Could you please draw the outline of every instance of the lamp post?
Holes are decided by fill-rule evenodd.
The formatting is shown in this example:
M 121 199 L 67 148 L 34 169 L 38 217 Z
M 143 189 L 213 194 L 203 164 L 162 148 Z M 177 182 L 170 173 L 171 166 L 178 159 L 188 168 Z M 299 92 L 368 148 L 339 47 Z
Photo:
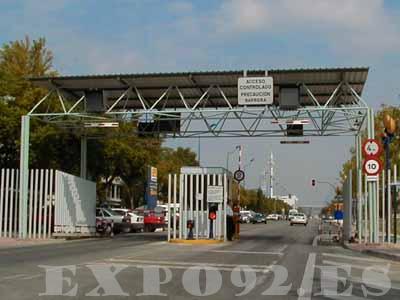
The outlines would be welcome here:
M 386 112 L 383 119 L 384 131 L 382 139 L 385 155 L 385 163 L 386 175 L 391 168 L 390 151 L 390 145 L 394 138 L 394 134 L 396 127 L 395 120 Z M 385 226 L 386 236 L 386 241 L 390 242 L 389 231 L 389 223 L 388 219 L 392 216 L 387 215 L 387 211 L 384 212 L 386 222 Z M 391 186 L 389 181 L 386 186 L 387 186 L 386 195 L 385 199 L 389 199 L 389 193 L 391 193 Z M 394 222 L 397 222 L 396 218 L 397 216 L 397 206 L 394 209 Z M 387 206 L 389 208 L 389 202 Z M 396 231 L 395 237 L 397 233 Z
M 246 172 L 246 167 L 250 166 L 254 161 L 256 159 L 252 158 L 251 159 L 248 163 L 244 165 L 243 170 L 246 174 L 245 170 Z M 246 177 L 248 176 L 245 176 L 244 181 L 244 188 L 246 188 Z

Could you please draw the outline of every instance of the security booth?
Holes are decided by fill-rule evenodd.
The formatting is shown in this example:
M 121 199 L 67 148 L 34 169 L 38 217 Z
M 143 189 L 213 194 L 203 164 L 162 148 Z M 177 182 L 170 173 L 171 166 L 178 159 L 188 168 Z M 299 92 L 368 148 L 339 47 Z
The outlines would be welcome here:
M 232 176 L 226 169 L 217 167 L 182 167 L 179 174 L 169 174 L 168 203 L 168 211 L 170 215 L 168 222 L 168 241 L 191 240 L 205 240 L 226 241 L 227 237 L 226 230 L 227 217 L 225 212 L 230 194 L 230 187 L 232 183 Z

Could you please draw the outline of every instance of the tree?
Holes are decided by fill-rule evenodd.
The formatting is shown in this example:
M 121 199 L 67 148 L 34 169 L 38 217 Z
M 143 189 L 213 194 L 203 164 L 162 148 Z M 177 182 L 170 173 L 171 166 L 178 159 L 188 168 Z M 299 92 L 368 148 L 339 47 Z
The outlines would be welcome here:
M 168 191 L 168 174 L 178 174 L 182 166 L 198 166 L 199 164 L 196 158 L 196 154 L 189 148 L 185 148 L 179 147 L 175 150 L 170 148 L 162 148 L 159 159 L 157 164 L 158 172 L 158 185 L 159 191 L 166 199 Z
M 16 41 L 5 44 L 0 50 L 0 163 L 2 167 L 18 168 L 19 152 L 20 124 L 20 117 L 28 112 L 30 108 L 34 105 L 34 101 L 44 96 L 46 91 L 32 86 L 32 84 L 26 78 L 33 76 L 41 76 L 55 74 L 52 68 L 53 54 L 45 47 L 45 39 L 41 38 L 40 39 L 31 41 L 27 36 L 24 40 Z M 36 122 L 32 122 L 32 132 L 36 128 L 43 125 Z M 35 136 L 32 136 L 31 141 L 35 144 Z M 34 161 L 32 166 L 36 166 Z
M 396 121 L 399 127 L 400 114 L 400 110 L 398 107 L 382 106 L 379 111 L 375 115 L 375 122 L 374 124 L 376 139 L 381 142 L 384 130 L 383 123 L 383 119 L 385 114 L 390 114 Z M 342 169 L 340 173 L 341 180 L 343 184 L 351 169 L 352 172 L 353 182 L 357 175 L 356 172 L 356 152 L 354 147 L 350 148 L 351 158 L 342 165 Z M 390 149 L 392 166 L 396 164 L 399 165 L 400 163 L 400 138 L 395 138 L 390 146 Z M 356 197 L 357 193 L 356 189 L 358 185 L 354 184 L 352 186 L 352 193 L 353 197 Z M 362 133 L 362 142 L 367 138 L 367 133 L 365 129 Z M 385 163 L 385 155 L 383 152 L 380 157 L 381 162 Z M 400 136 L 400 128 L 397 128 L 397 132 L 395 135 L 398 137 Z M 361 182 L 364 184 L 364 181 Z

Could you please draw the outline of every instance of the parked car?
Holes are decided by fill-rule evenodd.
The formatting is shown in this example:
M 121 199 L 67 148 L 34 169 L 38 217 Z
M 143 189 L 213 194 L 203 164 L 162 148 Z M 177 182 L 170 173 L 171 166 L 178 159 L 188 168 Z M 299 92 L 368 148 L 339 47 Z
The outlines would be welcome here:
M 240 217 L 239 222 L 242 223 L 251 223 L 255 215 L 255 212 L 250 210 L 248 211 L 240 211 Z
M 161 212 L 157 210 L 136 209 L 133 212 L 138 215 L 144 217 L 144 231 L 147 232 L 152 232 L 157 231 L 155 230 L 161 228 L 164 230 L 166 226 L 165 216 L 165 212 Z
M 130 220 L 130 218 L 124 215 L 118 214 L 110 209 L 106 208 L 96 208 L 96 217 L 100 217 L 105 219 L 112 220 L 114 225 L 113 229 L 115 234 L 122 232 L 129 232 L 131 227 Z
M 276 214 L 270 214 L 265 218 L 268 220 L 272 220 L 277 221 L 279 220 L 279 216 Z
M 261 213 L 256 213 L 254 216 L 253 220 L 252 218 L 252 223 L 255 224 L 259 223 L 263 223 L 267 224 L 267 221 L 265 215 Z
M 112 237 L 114 234 L 114 224 L 112 220 L 104 218 L 99 216 L 100 217 L 96 217 L 96 233 L 101 236 L 106 237 Z
M 308 222 L 307 216 L 305 214 L 301 213 L 294 214 L 290 221 L 290 226 L 293 226 L 294 224 L 298 224 L 306 226 Z
M 111 210 L 117 214 L 120 214 L 130 218 L 130 222 L 131 226 L 130 231 L 133 232 L 140 232 L 144 230 L 144 217 L 139 215 L 135 214 L 132 210 L 124 208 L 114 208 Z

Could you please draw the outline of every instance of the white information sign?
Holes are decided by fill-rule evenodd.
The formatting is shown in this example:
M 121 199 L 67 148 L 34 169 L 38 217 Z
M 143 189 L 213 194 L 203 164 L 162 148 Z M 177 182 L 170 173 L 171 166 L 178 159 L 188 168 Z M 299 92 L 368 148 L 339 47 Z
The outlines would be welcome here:
M 222 203 L 223 201 L 223 186 L 208 186 L 207 189 L 207 202 L 210 203 Z
M 273 77 L 242 77 L 238 79 L 238 105 L 269 105 L 273 103 Z

